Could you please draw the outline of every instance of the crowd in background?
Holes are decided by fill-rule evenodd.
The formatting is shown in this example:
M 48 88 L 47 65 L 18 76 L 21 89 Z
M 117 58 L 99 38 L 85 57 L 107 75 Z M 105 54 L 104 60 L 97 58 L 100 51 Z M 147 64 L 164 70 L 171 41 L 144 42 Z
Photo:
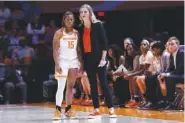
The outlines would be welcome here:
M 173 102 L 175 98 L 175 88 L 177 83 L 184 83 L 184 46 L 180 46 L 179 41 L 176 37 L 171 37 L 166 34 L 164 38 L 160 38 L 155 39 L 149 38 L 144 38 L 140 42 L 140 47 L 135 45 L 134 40 L 130 37 L 123 39 L 123 45 L 119 47 L 117 44 L 111 44 L 107 50 L 107 75 L 113 96 L 114 105 L 122 106 L 130 108 L 137 107 L 141 109 L 170 109 L 174 108 Z M 31 16 L 31 20 L 28 21 L 21 19 L 21 15 L 18 11 L 20 18 L 16 18 L 15 13 L 5 6 L 0 7 L 0 99 L 3 103 L 8 104 L 18 102 L 26 103 L 36 98 L 37 101 L 42 101 L 46 102 L 50 101 L 54 101 L 54 96 L 56 92 L 57 84 L 56 80 L 54 78 L 54 64 L 52 54 L 52 42 L 55 31 L 59 29 L 56 25 L 54 20 L 51 19 L 48 25 L 44 25 L 40 20 L 40 15 L 36 13 Z M 79 76 L 74 88 L 74 98 L 79 98 L 72 103 L 79 105 L 92 105 L 89 82 L 85 72 L 84 74 Z M 174 46 L 175 45 L 177 50 L 180 55 L 176 59 L 177 64 L 171 60 L 174 53 L 170 51 Z M 104 95 L 98 82 L 98 91 L 101 105 L 105 105 Z M 178 80 L 171 79 L 169 80 L 167 75 L 162 74 L 168 71 L 168 72 L 176 72 L 172 74 L 178 75 Z

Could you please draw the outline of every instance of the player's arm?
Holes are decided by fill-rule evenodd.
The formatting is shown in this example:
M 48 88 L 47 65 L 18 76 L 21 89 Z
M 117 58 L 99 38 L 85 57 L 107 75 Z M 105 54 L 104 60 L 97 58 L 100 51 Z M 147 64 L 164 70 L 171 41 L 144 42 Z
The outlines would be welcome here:
M 81 64 L 81 69 L 83 69 L 84 65 L 83 61 L 82 56 L 81 46 L 79 38 L 79 33 L 77 32 L 76 31 L 78 40 L 77 45 L 77 50 L 78 58 Z
M 53 55 L 56 67 L 57 66 L 59 65 L 59 51 L 60 45 L 59 40 L 61 35 L 59 31 L 56 31 L 54 35 L 53 42 Z

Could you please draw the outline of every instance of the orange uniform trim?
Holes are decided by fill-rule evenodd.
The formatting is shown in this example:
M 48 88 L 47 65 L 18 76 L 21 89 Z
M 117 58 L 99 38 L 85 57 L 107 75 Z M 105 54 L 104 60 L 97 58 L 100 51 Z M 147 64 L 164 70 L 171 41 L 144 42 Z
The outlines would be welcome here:
M 67 76 L 65 75 L 56 75 L 55 73 L 55 79 L 62 78 L 67 78 Z

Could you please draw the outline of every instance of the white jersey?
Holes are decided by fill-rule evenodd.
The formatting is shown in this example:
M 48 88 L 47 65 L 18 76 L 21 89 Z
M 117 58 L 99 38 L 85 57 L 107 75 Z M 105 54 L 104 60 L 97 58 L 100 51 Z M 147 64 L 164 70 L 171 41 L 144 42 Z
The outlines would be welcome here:
M 64 30 L 63 33 L 62 31 L 63 35 L 60 40 L 59 56 L 59 59 L 73 60 L 78 58 L 77 52 L 76 48 L 77 50 L 78 35 L 77 37 L 76 29 L 75 31 L 74 29 L 72 34 L 67 34 Z

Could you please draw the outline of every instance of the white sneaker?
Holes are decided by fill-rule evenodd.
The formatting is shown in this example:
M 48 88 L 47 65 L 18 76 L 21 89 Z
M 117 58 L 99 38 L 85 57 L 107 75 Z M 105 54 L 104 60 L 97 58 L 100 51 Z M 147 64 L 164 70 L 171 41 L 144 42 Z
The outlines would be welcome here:
M 55 120 L 60 120 L 61 118 L 61 112 L 57 110 L 56 110 L 52 119 Z
M 117 115 L 114 113 L 109 113 L 109 117 L 112 118 L 117 118 Z
M 110 118 L 117 118 L 117 116 L 114 111 L 114 109 L 111 110 L 110 108 L 109 113 Z
M 88 115 L 88 119 L 101 118 L 101 116 L 100 112 L 94 110 L 93 112 Z

